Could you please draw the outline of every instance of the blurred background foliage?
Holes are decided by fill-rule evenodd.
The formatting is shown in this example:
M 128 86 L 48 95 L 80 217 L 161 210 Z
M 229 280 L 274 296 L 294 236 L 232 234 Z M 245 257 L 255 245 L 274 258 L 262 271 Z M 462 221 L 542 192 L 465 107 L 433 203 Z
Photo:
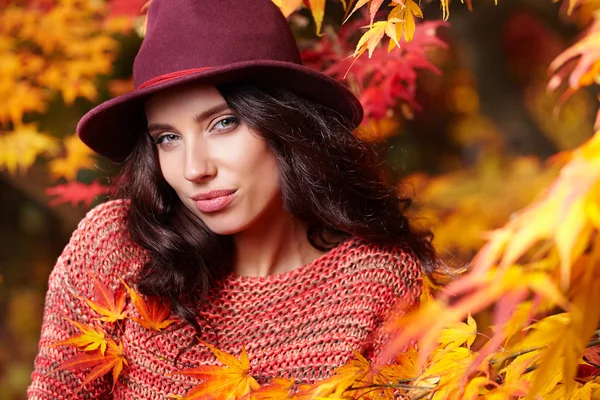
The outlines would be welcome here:
M 435 231 L 434 243 L 444 260 L 457 268 L 467 263 L 484 242 L 485 232 L 502 226 L 515 211 L 529 204 L 556 176 L 559 169 L 552 164 L 552 154 L 579 146 L 592 135 L 597 101 L 591 90 L 580 90 L 557 111 L 558 94 L 547 91 L 549 63 L 574 41 L 586 22 L 584 12 L 578 13 L 579 22 L 564 18 L 557 3 L 535 0 L 503 0 L 495 7 L 492 1 L 474 1 L 472 12 L 458 2 L 452 2 L 449 23 L 437 29 L 437 35 L 445 45 L 428 49 L 427 58 L 440 71 L 419 70 L 413 100 L 401 102 L 374 125 L 364 139 L 374 142 L 381 155 L 389 162 L 391 178 L 398 181 L 401 191 L 414 199 L 413 221 Z M 78 119 L 95 104 L 131 89 L 130 73 L 135 53 L 141 42 L 142 18 L 137 16 L 144 2 L 132 0 L 91 1 L 78 8 L 86 16 L 64 12 L 48 17 L 56 9 L 54 0 L 23 1 L 0 0 L 0 146 L 6 149 L 0 158 L 0 399 L 23 399 L 37 347 L 48 275 L 76 225 L 88 209 L 106 199 L 102 192 L 116 168 L 89 153 L 73 136 Z M 309 62 L 320 45 L 309 13 L 305 10 L 289 18 Z M 33 4 L 47 17 L 27 22 L 29 29 L 15 29 L 25 16 L 17 14 Z M 439 2 L 423 3 L 425 21 L 441 20 Z M 16 131 L 22 135 L 30 129 L 36 137 L 25 147 L 9 140 Z M 338 27 L 344 11 L 326 13 L 325 38 L 328 24 Z M 7 79 L 17 73 L 24 75 L 20 85 L 9 85 Z M 41 150 L 30 153 L 34 142 L 39 144 Z M 351 54 L 356 42 L 347 44 Z

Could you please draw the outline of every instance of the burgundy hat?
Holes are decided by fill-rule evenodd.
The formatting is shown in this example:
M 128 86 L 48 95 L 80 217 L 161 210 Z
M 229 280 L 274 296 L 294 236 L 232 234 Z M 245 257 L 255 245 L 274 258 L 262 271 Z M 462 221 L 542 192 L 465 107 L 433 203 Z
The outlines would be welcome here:
M 84 143 L 98 153 L 116 161 L 122 161 L 131 151 L 139 134 L 145 131 L 143 102 L 151 95 L 163 89 L 190 82 L 202 81 L 213 84 L 225 83 L 238 80 L 267 81 L 289 88 L 299 94 L 319 102 L 339 112 L 358 127 L 363 117 L 363 109 L 357 98 L 344 86 L 335 80 L 317 71 L 303 66 L 294 37 L 284 16 L 271 0 L 153 0 L 148 11 L 147 32 L 133 65 L 134 91 L 114 98 L 97 106 L 84 115 L 77 127 L 77 134 Z

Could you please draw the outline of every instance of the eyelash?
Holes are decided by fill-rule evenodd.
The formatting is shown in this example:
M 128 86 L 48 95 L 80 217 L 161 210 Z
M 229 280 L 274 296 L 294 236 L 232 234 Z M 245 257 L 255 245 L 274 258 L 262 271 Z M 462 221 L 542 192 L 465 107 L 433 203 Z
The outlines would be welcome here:
M 172 142 L 176 141 L 179 136 L 175 134 L 166 132 L 157 136 L 154 140 L 155 145 L 164 147 L 168 147 Z M 218 120 L 209 128 L 209 132 L 213 131 L 216 126 L 224 121 L 231 120 L 235 124 L 231 127 L 227 127 L 221 128 L 218 130 L 227 132 L 232 130 L 236 128 L 239 124 L 239 120 L 237 117 L 230 115 L 231 116 L 226 116 Z M 168 142 L 164 142 L 163 139 L 170 137 L 172 139 Z

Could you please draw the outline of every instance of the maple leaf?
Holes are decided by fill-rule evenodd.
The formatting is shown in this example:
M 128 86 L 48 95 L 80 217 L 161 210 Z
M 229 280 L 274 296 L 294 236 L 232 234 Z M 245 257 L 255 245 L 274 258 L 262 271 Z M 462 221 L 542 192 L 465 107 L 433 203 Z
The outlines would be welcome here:
M 520 212 L 515 214 L 509 223 L 502 228 L 494 231 L 488 235 L 489 241 L 478 253 L 473 261 L 474 271 L 485 271 L 497 262 L 502 268 L 512 264 L 520 257 L 535 243 L 545 240 L 553 240 L 559 252 L 560 260 L 561 286 L 567 288 L 570 280 L 572 262 L 586 249 L 594 226 L 593 213 L 594 205 L 598 197 L 597 183 L 600 178 L 600 133 L 596 133 L 591 139 L 578 149 L 559 155 L 564 159 L 570 159 L 562 169 L 558 178 L 539 200 Z
M 280 9 L 286 18 L 288 17 L 302 4 L 303 0 L 273 0 L 273 1 Z
M 246 395 L 260 387 L 258 383 L 249 373 L 250 365 L 248 356 L 243 346 L 239 359 L 232 355 L 225 352 L 221 351 L 207 343 L 199 340 L 203 344 L 209 348 L 217 358 L 224 366 L 207 365 L 185 370 L 173 372 L 169 375 L 183 375 L 199 379 L 205 381 L 191 389 L 183 399 L 187 400 L 206 399 L 204 398 L 217 399 L 235 399 Z
M 103 317 L 97 319 L 107 322 L 113 322 L 124 319 L 127 315 L 125 308 L 125 294 L 123 290 L 119 290 L 116 295 L 105 286 L 102 282 L 92 275 L 90 275 L 94 286 L 94 294 L 95 300 L 93 301 L 87 298 L 79 298 L 83 300 L 95 311 Z
M 387 51 L 392 50 L 394 42 L 400 48 L 399 41 L 403 36 L 405 42 L 411 42 L 414 38 L 416 26 L 414 17 L 423 18 L 423 14 L 421 8 L 412 0 L 407 0 L 404 2 L 394 1 L 401 4 L 392 9 L 388 18 L 388 20 L 393 19 L 397 19 L 401 22 L 395 26 L 396 31 L 393 36 L 389 36 L 393 38 Z
M 102 355 L 105 353 L 107 345 L 107 340 L 104 332 L 102 329 L 98 329 L 86 324 L 81 324 L 75 321 L 69 319 L 65 319 L 68 321 L 79 329 L 82 333 L 76 336 L 71 337 L 51 344 L 49 347 L 52 347 L 66 345 L 73 345 L 82 350 L 85 351 L 99 350 Z
M 316 32 L 318 36 L 321 36 L 321 28 L 324 16 L 325 4 L 325 0 L 311 0 L 309 1 L 311 13 L 315 22 L 316 26 Z
M 355 357 L 334 371 L 332 376 L 324 380 L 318 382 L 304 390 L 299 397 L 308 396 L 311 398 L 340 398 L 346 391 L 351 391 L 353 398 L 381 398 L 394 399 L 394 388 L 386 387 L 378 387 L 375 385 L 380 385 L 397 384 L 399 380 L 408 378 L 405 374 L 407 370 L 406 365 L 382 365 L 372 364 L 357 351 L 353 350 Z
M 31 166 L 35 161 L 38 156 L 42 154 L 51 155 L 55 154 L 59 149 L 57 141 L 55 138 L 39 132 L 34 124 L 26 124 L 18 127 L 13 131 L 7 134 L 0 135 L 0 169 L 5 169 L 10 173 L 15 173 L 18 171 L 24 174 Z
M 157 296 L 147 296 L 147 301 L 121 279 L 130 296 L 135 307 L 141 318 L 131 318 L 147 329 L 151 330 L 160 331 L 166 328 L 173 323 L 178 321 L 174 320 L 166 319 L 169 315 L 171 310 Z
M 85 145 L 81 141 L 75 134 L 65 139 L 64 142 L 66 149 L 66 157 L 54 158 L 50 163 L 50 171 L 54 178 L 58 178 L 63 177 L 67 180 L 75 180 L 78 171 L 82 169 L 89 169 L 93 167 L 92 150 Z
M 112 371 L 113 379 L 113 386 L 117 381 L 120 374 L 124 367 L 128 364 L 123 352 L 123 347 L 121 342 L 117 345 L 114 341 L 109 339 L 107 348 L 104 355 L 98 350 L 77 355 L 64 362 L 61 366 L 53 370 L 49 374 L 55 371 L 64 370 L 73 370 L 93 368 L 82 383 L 77 389 L 73 395 L 73 397 L 86 385 L 90 382 L 103 376 Z
M 16 126 L 22 123 L 23 115 L 27 112 L 44 112 L 46 108 L 47 95 L 45 91 L 35 86 L 28 82 L 21 81 L 20 74 L 16 74 L 13 78 L 16 81 L 8 83 L 5 82 L 0 84 L 0 96 L 4 99 L 0 103 L 0 124 L 5 124 L 12 122 Z M 5 72 L 5 68 L 6 57 L 2 57 L 3 69 L 3 74 L 7 74 L 3 78 L 8 77 L 8 72 Z M 19 67 L 22 68 L 22 64 L 20 60 L 15 61 L 19 61 Z M 10 52 L 7 52 L 10 56 Z
M 469 313 L 467 323 L 461 322 L 452 322 L 442 331 L 439 337 L 439 343 L 443 346 L 450 348 L 461 346 L 462 344 L 466 343 L 469 349 L 475 339 L 477 332 L 477 326 L 475 321 Z
M 245 395 L 241 400 L 270 400 L 289 399 L 294 398 L 292 391 L 294 384 L 294 379 L 289 379 L 280 377 L 276 377 L 271 379 L 268 384 L 264 385 L 256 390 Z
M 68 183 L 46 188 L 45 193 L 49 196 L 57 196 L 49 202 L 49 206 L 56 206 L 60 204 L 69 202 L 73 206 L 75 206 L 82 202 L 87 208 L 97 196 L 106 195 L 108 190 L 108 188 L 95 181 L 90 185 L 74 181 Z

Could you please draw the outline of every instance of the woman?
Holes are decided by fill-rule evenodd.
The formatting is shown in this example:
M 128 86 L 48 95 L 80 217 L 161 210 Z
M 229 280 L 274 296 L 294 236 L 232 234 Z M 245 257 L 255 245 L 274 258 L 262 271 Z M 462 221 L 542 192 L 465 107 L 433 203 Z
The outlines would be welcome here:
M 237 356 L 244 346 L 250 359 L 250 373 L 261 383 L 272 377 L 294 377 L 297 383 L 323 380 L 353 357 L 353 348 L 372 360 L 379 354 L 384 337 L 381 324 L 397 301 L 409 308 L 419 303 L 423 271 L 431 274 L 436 264 L 429 236 L 413 231 L 403 213 L 410 201 L 398 198 L 395 187 L 383 183 L 374 153 L 351 134 L 363 117 L 359 101 L 339 83 L 302 65 L 288 23 L 270 0 L 243 2 L 228 0 L 154 0 L 149 9 L 147 34 L 134 65 L 135 91 L 99 105 L 83 117 L 78 127 L 79 137 L 96 152 L 123 164 L 119 185 L 122 199 L 107 202 L 91 210 L 75 232 L 50 277 L 39 351 L 28 393 L 31 399 L 68 397 L 77 391 L 90 370 L 55 370 L 77 352 L 70 346 L 51 346 L 79 332 L 71 322 L 91 323 L 96 316 L 81 299 L 94 297 L 94 285 L 90 272 L 113 291 L 126 283 L 144 295 L 156 295 L 171 306 L 170 318 L 186 322 L 158 334 L 128 319 L 117 331 L 108 321 L 100 324 L 120 339 L 128 365 L 114 383 L 110 373 L 85 385 L 76 395 L 86 398 L 154 399 L 187 392 L 197 382 L 184 376 L 166 374 L 185 368 L 218 363 L 210 350 L 195 338 Z M 137 311 L 129 301 L 126 312 L 135 317 Z

